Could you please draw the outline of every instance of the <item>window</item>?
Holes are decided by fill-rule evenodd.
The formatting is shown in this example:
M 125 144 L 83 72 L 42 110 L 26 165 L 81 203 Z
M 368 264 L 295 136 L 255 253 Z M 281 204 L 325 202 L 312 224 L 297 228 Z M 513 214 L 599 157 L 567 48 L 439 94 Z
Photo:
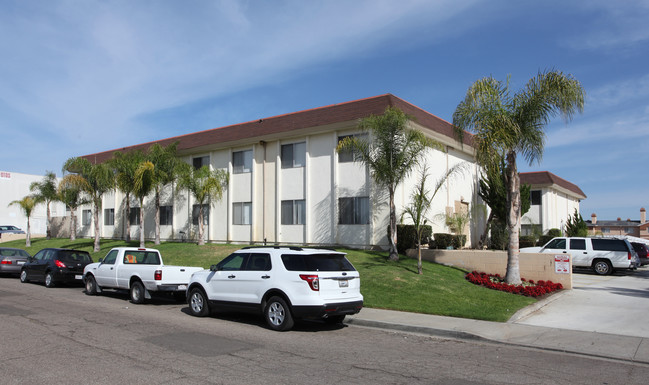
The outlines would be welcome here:
M 592 238 L 592 246 L 593 250 L 611 251 L 615 251 L 630 252 L 625 241 L 620 239 L 602 239 Z
M 194 204 L 192 210 L 192 224 L 197 226 L 199 223 L 199 206 L 198 204 Z M 209 205 L 204 204 L 203 206 L 202 204 L 203 218 L 203 224 L 205 225 L 209 225 L 209 213 L 210 209 Z
M 570 242 L 570 249 L 575 250 L 586 250 L 586 243 L 585 239 L 571 239 Z
M 369 224 L 369 197 L 354 197 L 352 198 L 339 198 L 339 224 Z
M 251 202 L 240 202 L 236 203 L 233 203 L 233 225 L 251 225 L 251 206 L 252 206 Z
M 104 225 L 107 226 L 113 226 L 114 224 L 114 209 L 104 209 Z
M 160 225 L 172 225 L 173 223 L 173 206 L 160 206 Z
M 194 157 L 192 160 L 194 169 L 198 170 L 199 169 L 203 166 L 209 166 L 209 162 L 210 160 L 209 156 L 203 156 L 201 157 Z
M 556 238 L 558 239 L 554 239 L 548 243 L 545 247 L 545 249 L 566 249 L 566 239 L 564 238 Z
M 103 264 L 108 264 L 112 265 L 115 263 L 117 255 L 118 255 L 118 250 L 111 250 L 102 261 Z
M 286 200 L 281 202 L 281 225 L 301 225 L 305 224 L 305 200 Z
M 233 152 L 233 174 L 246 173 L 250 173 L 252 170 L 252 150 L 247 150 L 245 151 L 241 151 Z
M 338 159 L 339 163 L 343 163 L 352 162 L 359 160 L 358 154 L 352 150 L 345 150 L 347 151 L 342 151 L 338 153 Z M 362 141 L 367 141 L 367 134 L 359 134 L 355 135 L 346 135 L 337 137 L 339 143 L 346 138 L 356 138 Z
M 328 272 L 335 271 L 354 271 L 356 270 L 343 254 L 283 254 L 281 257 L 283 263 L 286 269 L 290 271 L 324 271 Z
M 534 190 L 530 192 L 530 201 L 531 205 L 541 205 L 541 200 L 542 202 L 541 195 L 541 191 L 539 190 Z
M 92 211 L 90 210 L 83 210 L 82 213 L 82 225 L 85 226 L 89 226 L 91 223 Z
M 130 222 L 131 226 L 138 225 L 140 224 L 140 208 L 138 207 L 131 207 L 130 210 L 129 214 Z
M 610 228 L 606 227 L 602 227 L 601 229 L 602 233 L 610 233 Z
M 282 168 L 289 168 L 304 167 L 306 159 L 306 145 L 305 141 L 300 143 L 296 143 L 284 145 L 281 146 L 281 160 Z
M 242 266 L 249 253 L 234 253 L 227 257 L 223 260 L 217 264 L 217 270 L 233 271 L 234 270 L 241 270 Z
M 264 253 L 250 253 L 246 265 L 245 270 L 252 271 L 271 271 L 271 263 L 270 254 Z

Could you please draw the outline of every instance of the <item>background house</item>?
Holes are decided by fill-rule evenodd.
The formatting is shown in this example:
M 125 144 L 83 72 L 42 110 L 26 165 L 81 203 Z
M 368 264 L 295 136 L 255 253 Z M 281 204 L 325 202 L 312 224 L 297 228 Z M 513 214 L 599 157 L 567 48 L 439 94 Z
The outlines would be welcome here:
M 520 173 L 520 180 L 521 184 L 529 184 L 531 187 L 531 205 L 530 209 L 522 218 L 521 235 L 531 235 L 534 226 L 538 226 L 544 235 L 549 229 L 556 228 L 564 232 L 566 223 L 569 217 L 573 215 L 575 211 L 579 212 L 579 204 L 581 200 L 586 198 L 584 192 L 576 185 L 547 171 L 542 171 L 538 172 L 528 172 Z
M 455 164 L 465 162 L 469 165 L 465 174 L 446 183 L 433 202 L 429 220 L 436 232 L 448 232 L 443 221 L 434 218 L 441 213 L 466 210 L 478 200 L 477 192 L 479 168 L 475 162 L 470 133 L 465 135 L 463 144 L 456 139 L 451 124 L 391 94 L 379 96 L 282 115 L 117 149 L 123 152 L 139 149 L 144 151 L 155 142 L 164 146 L 177 141 L 179 154 L 188 164 L 226 170 L 230 176 L 230 182 L 222 199 L 210 208 L 204 221 L 206 225 L 205 240 L 218 242 L 341 245 L 356 247 L 387 247 L 388 208 L 386 192 L 374 184 L 366 168 L 354 160 L 354 153 L 336 153 L 338 141 L 349 135 L 365 135 L 357 129 L 358 120 L 372 114 L 381 115 L 389 105 L 397 107 L 412 117 L 409 126 L 442 143 L 444 150 L 427 150 L 426 160 L 433 183 Z M 198 207 L 186 192 L 179 193 L 170 187 L 164 192 L 161 234 L 163 239 L 180 239 L 183 233 L 196 238 Z M 123 212 L 124 195 L 118 191 L 104 196 L 100 232 L 103 237 L 122 237 L 127 230 L 137 239 L 139 228 L 135 214 L 130 228 L 126 230 Z M 396 191 L 395 202 L 398 216 L 408 203 L 419 174 L 416 170 Z M 145 200 L 145 238 L 152 238 L 154 229 L 154 209 L 150 200 Z M 92 226 L 84 226 L 84 218 L 90 218 L 90 207 L 84 207 L 80 216 L 82 225 L 80 236 L 94 236 Z M 484 226 L 484 220 L 472 224 L 467 241 L 472 244 Z M 93 162 L 105 162 L 116 150 L 83 156 Z M 139 210 L 139 204 L 135 199 L 131 202 L 132 212 Z
M 615 220 L 599 220 L 594 212 L 591 216 L 591 219 L 586 221 L 588 229 L 590 235 L 600 235 L 609 236 L 626 235 L 645 239 L 649 239 L 649 223 L 646 219 L 646 212 L 645 208 L 640 208 L 640 220 L 633 220 L 629 219 L 623 220 L 619 217 Z

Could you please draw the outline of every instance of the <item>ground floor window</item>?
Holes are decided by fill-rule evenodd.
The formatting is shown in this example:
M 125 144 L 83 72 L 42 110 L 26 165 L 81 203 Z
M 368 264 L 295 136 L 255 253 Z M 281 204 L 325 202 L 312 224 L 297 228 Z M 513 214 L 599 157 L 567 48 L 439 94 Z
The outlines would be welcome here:
M 141 224 L 140 223 L 140 208 L 138 207 L 131 207 L 130 210 L 129 214 L 130 224 L 132 226 Z
M 305 200 L 285 200 L 281 202 L 281 225 L 305 225 Z
M 251 225 L 251 214 L 252 202 L 237 202 L 233 204 L 233 225 Z
M 83 210 L 82 213 L 82 225 L 84 226 L 88 226 L 91 224 L 92 210 Z
M 193 225 L 198 225 L 199 223 L 199 209 L 200 205 L 196 204 L 194 204 L 192 210 L 192 221 Z M 203 217 L 203 225 L 209 225 L 209 213 L 210 209 L 209 205 L 204 204 L 202 205 Z
M 104 225 L 107 226 L 113 226 L 114 224 L 114 212 L 115 212 L 114 208 L 112 209 L 104 209 Z
M 370 213 L 369 206 L 369 197 L 351 197 L 349 198 L 339 198 L 339 224 L 369 224 Z
M 160 206 L 160 225 L 172 225 L 173 223 L 173 206 Z

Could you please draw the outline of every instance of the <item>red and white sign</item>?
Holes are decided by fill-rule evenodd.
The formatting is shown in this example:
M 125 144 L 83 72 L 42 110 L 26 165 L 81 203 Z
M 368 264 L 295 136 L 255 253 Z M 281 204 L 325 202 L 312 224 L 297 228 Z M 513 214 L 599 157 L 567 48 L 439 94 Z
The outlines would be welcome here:
M 0 179 L 11 179 L 11 174 L 10 172 L 0 171 Z
M 561 274 L 566 274 L 570 273 L 570 256 L 566 255 L 555 255 L 555 272 Z

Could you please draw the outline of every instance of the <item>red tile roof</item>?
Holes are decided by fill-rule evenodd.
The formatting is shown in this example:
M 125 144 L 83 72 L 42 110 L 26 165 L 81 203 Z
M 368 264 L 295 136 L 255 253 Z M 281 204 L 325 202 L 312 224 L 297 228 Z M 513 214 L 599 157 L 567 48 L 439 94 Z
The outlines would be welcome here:
M 549 186 L 555 184 L 564 188 L 582 197 L 580 198 L 585 200 L 586 196 L 582 190 L 576 185 L 547 171 L 541 171 L 539 172 L 530 172 L 520 173 L 520 180 L 521 184 L 540 185 Z
M 145 150 L 155 143 L 165 146 L 178 140 L 178 153 L 187 153 L 196 148 L 217 144 L 222 144 L 254 138 L 254 142 L 296 130 L 345 122 L 352 122 L 371 115 L 381 115 L 388 106 L 397 107 L 407 114 L 413 117 L 416 122 L 425 128 L 451 138 L 455 138 L 452 124 L 438 117 L 391 94 L 383 95 L 291 113 L 192 133 L 174 137 L 83 156 L 93 162 L 101 163 L 112 157 L 115 151 Z M 473 136 L 465 132 L 463 143 L 471 146 Z

